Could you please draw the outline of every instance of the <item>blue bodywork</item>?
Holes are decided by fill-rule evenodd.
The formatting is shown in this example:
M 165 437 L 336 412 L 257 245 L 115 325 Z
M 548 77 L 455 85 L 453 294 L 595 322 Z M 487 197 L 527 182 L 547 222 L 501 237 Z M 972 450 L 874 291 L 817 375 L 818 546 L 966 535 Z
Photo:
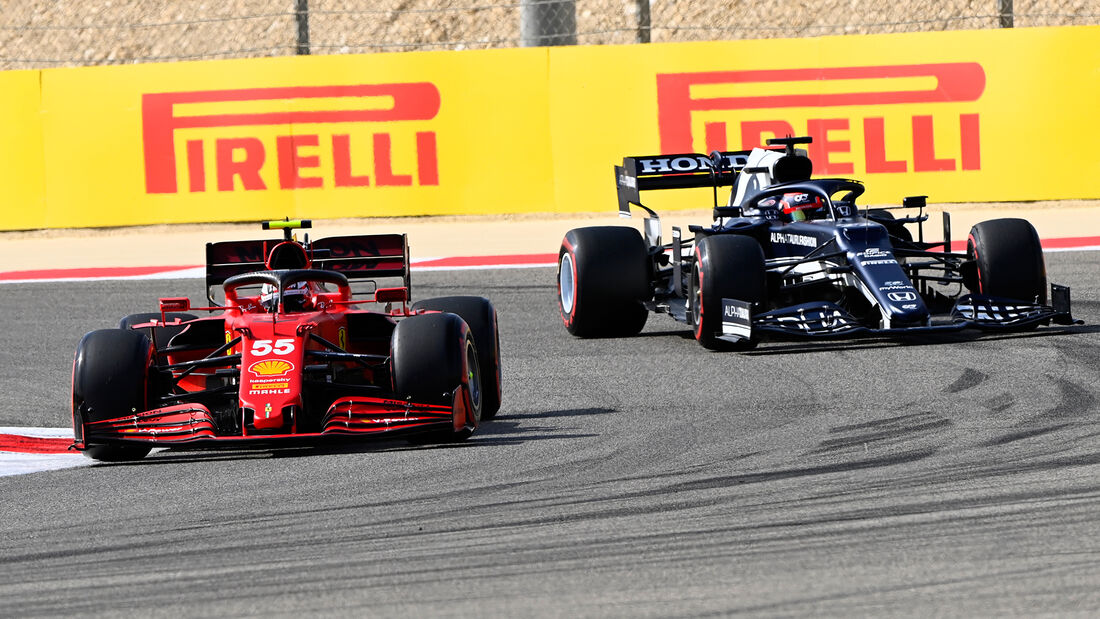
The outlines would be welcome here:
M 620 215 L 629 217 L 632 204 L 648 212 L 643 231 L 648 252 L 652 297 L 640 301 L 644 307 L 697 327 L 696 337 L 752 344 L 758 333 L 815 337 L 837 337 L 861 334 L 890 335 L 967 329 L 1020 330 L 1039 324 L 1073 324 L 1068 287 L 1050 285 L 1048 306 L 1045 291 L 1029 300 L 1001 298 L 981 293 L 982 285 L 975 253 L 951 253 L 949 217 L 944 213 L 944 242 L 924 242 L 925 196 L 906 197 L 900 209 L 918 209 L 915 216 L 894 217 L 891 209 L 860 209 L 855 201 L 865 190 L 859 181 L 839 178 L 812 178 L 812 163 L 795 145 L 811 143 L 809 137 L 769 139 L 771 149 L 703 154 L 669 154 L 625 158 L 615 172 Z M 756 240 L 762 250 L 766 299 L 756 299 L 756 288 L 736 299 L 720 294 L 721 330 L 703 335 L 700 330 L 702 298 L 698 250 L 704 238 L 723 235 L 747 236 Z M 641 191 L 712 187 L 714 202 L 714 224 L 688 226 L 695 239 L 684 238 L 680 229 L 673 226 L 671 243 L 662 243 L 660 217 L 641 203 Z M 754 252 L 747 250 L 754 264 L 714 266 L 735 281 L 759 282 L 760 265 Z M 731 187 L 727 205 L 719 206 L 719 188 Z M 1030 251 L 1041 252 L 1037 235 Z M 913 224 L 918 233 L 916 241 L 907 225 Z M 1043 267 L 1040 291 L 1047 286 Z

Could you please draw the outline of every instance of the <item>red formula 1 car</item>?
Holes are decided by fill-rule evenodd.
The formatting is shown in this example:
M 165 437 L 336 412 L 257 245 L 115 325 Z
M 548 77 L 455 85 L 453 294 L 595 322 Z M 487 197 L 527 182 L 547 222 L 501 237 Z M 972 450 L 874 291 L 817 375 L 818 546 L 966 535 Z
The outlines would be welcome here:
M 160 312 L 123 317 L 119 328 L 93 331 L 83 337 L 77 349 L 73 371 L 73 417 L 75 447 L 96 460 L 113 461 L 143 458 L 154 446 L 234 445 L 332 437 L 413 435 L 413 440 L 450 441 L 467 439 L 481 421 L 493 418 L 501 405 L 501 379 L 497 317 L 493 305 L 483 297 L 457 296 L 429 299 L 411 305 L 407 238 L 400 234 L 349 236 L 297 241 L 292 230 L 310 226 L 309 220 L 265 222 L 264 229 L 283 228 L 284 239 L 219 242 L 207 244 L 206 288 L 211 307 L 191 308 L 189 298 L 161 298 Z M 383 312 L 362 308 L 371 303 L 385 306 Z M 401 284 L 380 288 L 378 282 L 388 279 Z M 190 310 L 211 312 L 209 317 L 197 318 Z

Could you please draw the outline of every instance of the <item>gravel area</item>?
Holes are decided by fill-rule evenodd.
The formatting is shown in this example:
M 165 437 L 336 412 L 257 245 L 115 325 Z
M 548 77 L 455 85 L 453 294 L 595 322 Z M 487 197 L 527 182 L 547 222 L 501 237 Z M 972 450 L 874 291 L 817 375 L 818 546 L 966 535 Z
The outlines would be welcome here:
M 238 58 L 296 54 L 299 32 L 295 0 L 227 0 L 219 3 L 206 0 L 92 0 L 81 2 L 60 2 L 53 0 L 17 0 L 0 10 L 0 70 L 217 58 Z M 721 3 L 681 0 L 649 0 L 649 38 L 652 42 L 797 37 L 938 30 L 997 28 L 1002 24 L 998 0 L 817 0 L 798 2 L 779 0 L 733 0 Z M 310 0 L 307 4 L 311 53 L 332 54 L 433 49 L 460 50 L 520 46 L 523 2 L 498 0 Z M 645 5 L 636 0 L 574 0 L 578 44 L 622 44 L 638 42 Z M 1012 4 L 1014 27 L 1100 24 L 1100 0 L 1015 0 Z

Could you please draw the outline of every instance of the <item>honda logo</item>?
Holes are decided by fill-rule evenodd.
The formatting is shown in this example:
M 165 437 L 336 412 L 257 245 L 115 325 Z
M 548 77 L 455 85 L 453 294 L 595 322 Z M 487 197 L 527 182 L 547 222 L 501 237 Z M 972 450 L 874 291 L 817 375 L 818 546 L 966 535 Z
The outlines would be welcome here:
M 896 302 L 905 302 L 917 300 L 917 295 L 915 292 L 907 291 L 905 292 L 889 292 L 887 295 L 890 300 Z

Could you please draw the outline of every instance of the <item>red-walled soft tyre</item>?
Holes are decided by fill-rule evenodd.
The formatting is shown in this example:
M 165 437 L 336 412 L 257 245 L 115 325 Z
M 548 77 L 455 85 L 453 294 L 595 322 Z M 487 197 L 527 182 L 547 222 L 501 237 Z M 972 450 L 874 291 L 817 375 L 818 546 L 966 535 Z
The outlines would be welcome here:
M 483 400 L 481 414 L 481 420 L 489 420 L 495 417 L 501 406 L 502 390 L 502 378 L 500 354 L 499 331 L 496 311 L 492 303 L 486 298 L 475 296 L 451 296 L 422 300 L 412 305 L 413 310 L 426 309 L 452 313 L 462 318 L 468 325 L 478 352 Z
M 742 341 L 736 344 L 718 339 L 721 329 L 722 298 L 726 298 L 755 303 L 764 302 L 766 293 L 765 260 L 762 248 L 754 238 L 737 235 L 717 235 L 704 237 L 696 243 L 695 258 L 691 280 L 691 312 L 695 338 L 700 344 L 709 350 L 729 350 L 746 349 L 755 346 L 755 340 Z
M 108 462 L 138 460 L 147 455 L 152 448 L 146 445 L 121 443 L 95 444 L 93 438 L 85 437 L 84 423 L 118 418 L 144 411 L 148 408 L 148 376 L 153 353 L 152 344 L 143 332 L 117 329 L 91 331 L 83 337 L 78 346 L 73 366 L 72 410 L 75 438 L 85 442 L 84 455 L 93 459 Z
M 646 323 L 648 311 L 642 303 L 652 298 L 648 252 L 644 241 L 638 231 L 632 228 L 617 226 L 574 228 L 565 235 L 559 252 L 558 271 L 558 296 L 560 315 L 567 330 L 575 336 L 589 338 L 633 336 L 640 332 Z
M 1026 220 L 1014 218 L 1006 218 L 980 222 L 971 229 L 967 245 L 967 255 L 975 261 L 977 269 L 976 286 L 971 286 L 972 291 L 986 295 L 1028 302 L 1047 303 L 1047 280 L 1045 262 L 1038 234 L 1032 225 Z

